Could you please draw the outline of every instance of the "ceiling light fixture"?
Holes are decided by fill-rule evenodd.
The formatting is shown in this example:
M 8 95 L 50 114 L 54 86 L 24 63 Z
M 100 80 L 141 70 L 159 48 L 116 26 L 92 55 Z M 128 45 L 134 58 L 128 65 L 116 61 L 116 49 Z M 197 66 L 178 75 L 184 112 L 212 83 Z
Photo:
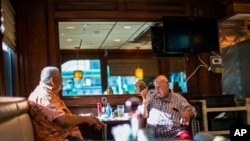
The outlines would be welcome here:
M 124 29 L 130 29 L 132 27 L 130 26 L 124 26 Z
M 66 41 L 71 42 L 69 41 L 73 41 L 73 39 L 66 39 Z
M 72 26 L 68 26 L 65 28 L 70 29 L 74 29 L 76 27 Z
M 115 39 L 112 41 L 119 42 L 120 42 L 120 39 Z
M 78 56 L 78 52 L 80 48 L 81 47 L 75 47 L 76 51 L 77 64 L 77 68 L 74 72 L 74 78 L 77 79 L 82 79 L 83 75 L 82 69 L 81 71 L 78 67 L 78 58 L 79 60 Z
M 143 69 L 139 67 L 139 63 L 138 62 L 138 66 L 135 70 L 135 76 L 138 80 L 142 80 L 143 78 Z M 137 48 L 137 58 L 139 62 L 139 47 L 135 47 Z
M 77 68 L 74 72 L 74 78 L 77 79 L 82 79 L 83 75 L 83 71 L 79 69 L 78 68 L 78 59 L 79 61 L 78 53 L 80 49 L 83 39 L 84 33 L 85 33 L 86 25 L 87 24 L 84 24 L 83 29 L 82 37 L 81 38 L 79 47 L 75 47 L 76 51 L 77 64 Z

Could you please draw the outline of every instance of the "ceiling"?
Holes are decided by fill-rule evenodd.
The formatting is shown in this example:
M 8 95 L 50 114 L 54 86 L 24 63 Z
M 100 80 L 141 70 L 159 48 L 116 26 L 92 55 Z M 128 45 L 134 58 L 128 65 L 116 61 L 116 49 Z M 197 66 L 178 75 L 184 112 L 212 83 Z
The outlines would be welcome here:
M 150 50 L 151 48 L 151 43 L 150 26 L 162 26 L 162 23 L 148 22 L 59 22 L 59 33 L 60 49 L 72 50 L 78 47 L 81 49 L 117 49 L 137 49 L 137 48 L 141 49 Z M 219 22 L 219 41 L 221 47 L 226 47 L 236 43 L 244 40 L 249 39 L 250 35 L 249 31 L 250 29 L 250 14 L 237 14 L 231 17 Z
M 80 47 L 80 49 L 135 49 L 139 46 L 139 49 L 151 49 L 151 44 L 150 27 L 159 24 L 154 22 L 59 22 L 59 33 L 60 49 L 75 49 L 76 47 Z

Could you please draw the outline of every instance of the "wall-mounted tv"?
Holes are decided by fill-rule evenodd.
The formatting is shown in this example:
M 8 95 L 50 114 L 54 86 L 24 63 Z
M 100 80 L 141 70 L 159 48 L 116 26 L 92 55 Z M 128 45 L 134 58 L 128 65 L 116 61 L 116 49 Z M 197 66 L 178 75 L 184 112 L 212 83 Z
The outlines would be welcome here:
M 152 26 L 150 29 L 151 33 L 151 37 L 152 53 L 153 57 L 177 57 L 184 56 L 184 54 L 179 52 L 177 53 L 170 52 L 170 53 L 164 51 L 164 28 L 161 26 Z
M 217 18 L 213 17 L 165 17 L 167 16 L 163 17 L 164 37 L 164 52 L 197 52 L 204 52 L 219 51 L 219 42 L 218 27 L 218 23 Z

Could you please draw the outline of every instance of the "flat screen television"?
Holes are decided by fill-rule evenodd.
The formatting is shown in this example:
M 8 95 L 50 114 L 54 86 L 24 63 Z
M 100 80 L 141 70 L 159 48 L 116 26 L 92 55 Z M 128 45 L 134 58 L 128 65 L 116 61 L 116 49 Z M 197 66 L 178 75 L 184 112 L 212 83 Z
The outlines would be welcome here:
M 190 52 L 204 52 L 219 51 L 219 42 L 218 27 L 218 23 L 217 18 L 213 17 L 163 17 L 164 39 L 164 52 L 185 52 L 183 53 Z
M 184 56 L 184 54 L 179 52 L 178 53 L 170 52 L 169 53 L 164 51 L 164 28 L 161 26 L 153 26 L 150 28 L 151 34 L 151 39 L 152 53 L 153 57 L 179 57 Z

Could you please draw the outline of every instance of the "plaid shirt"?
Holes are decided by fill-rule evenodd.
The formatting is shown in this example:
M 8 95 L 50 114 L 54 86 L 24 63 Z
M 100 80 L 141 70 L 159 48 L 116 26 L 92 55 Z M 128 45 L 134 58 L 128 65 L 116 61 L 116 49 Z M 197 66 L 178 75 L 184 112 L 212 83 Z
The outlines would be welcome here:
M 182 132 L 185 131 L 186 127 L 182 125 L 181 125 L 180 121 L 181 117 L 183 111 L 190 109 L 196 114 L 195 108 L 183 97 L 180 94 L 176 93 L 171 93 L 170 97 L 166 99 L 162 99 L 157 96 L 157 94 L 152 94 L 150 95 L 148 108 L 149 114 L 147 121 L 148 126 L 153 127 L 154 132 L 154 136 L 157 138 L 173 138 L 175 137 Z
M 38 141 L 67 141 L 69 140 L 65 138 L 69 135 L 78 137 L 82 139 L 82 137 L 81 133 L 78 128 L 78 127 L 74 126 L 70 127 L 63 127 L 56 122 L 55 123 L 55 119 L 65 114 L 71 114 L 71 113 L 64 103 L 65 102 L 61 101 L 58 95 L 52 91 L 50 87 L 41 82 L 40 83 L 36 88 L 30 95 L 28 99 L 28 102 L 30 106 L 30 113 L 32 117 L 32 121 L 34 126 L 37 138 Z

